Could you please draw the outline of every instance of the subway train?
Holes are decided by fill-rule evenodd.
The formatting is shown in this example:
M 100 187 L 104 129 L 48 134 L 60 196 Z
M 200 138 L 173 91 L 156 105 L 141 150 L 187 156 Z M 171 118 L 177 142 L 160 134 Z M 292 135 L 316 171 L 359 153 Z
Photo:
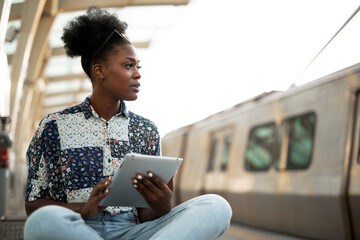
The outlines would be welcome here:
M 202 120 L 175 130 L 165 135 L 162 140 L 163 155 L 181 157 L 185 160 L 174 178 L 175 187 L 174 198 L 177 204 L 199 195 L 209 193 L 216 193 L 228 200 L 233 210 L 232 222 L 260 229 L 307 239 L 360 239 L 360 63 L 306 84 L 283 91 L 275 91 L 262 94 Z

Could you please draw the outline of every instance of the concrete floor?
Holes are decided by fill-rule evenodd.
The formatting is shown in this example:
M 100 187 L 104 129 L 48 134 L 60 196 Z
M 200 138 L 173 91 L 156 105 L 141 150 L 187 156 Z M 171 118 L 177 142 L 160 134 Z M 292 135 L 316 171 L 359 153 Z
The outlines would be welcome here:
M 231 225 L 225 234 L 218 239 L 221 240 L 300 240 L 304 238 L 301 238 L 295 237 L 282 234 L 265 231 L 252 228 L 249 227 L 236 224 L 231 224 Z

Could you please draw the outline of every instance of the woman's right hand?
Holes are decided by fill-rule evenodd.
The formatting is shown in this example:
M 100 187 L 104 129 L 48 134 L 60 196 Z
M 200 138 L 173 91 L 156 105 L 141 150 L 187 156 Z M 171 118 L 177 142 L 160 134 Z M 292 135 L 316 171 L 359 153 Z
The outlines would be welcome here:
M 80 212 L 82 218 L 95 216 L 97 213 L 105 209 L 107 207 L 105 206 L 99 206 L 99 202 L 104 198 L 110 193 L 110 189 L 107 187 L 111 184 L 112 177 L 101 180 L 95 187 L 94 187 L 87 202 L 82 208 Z

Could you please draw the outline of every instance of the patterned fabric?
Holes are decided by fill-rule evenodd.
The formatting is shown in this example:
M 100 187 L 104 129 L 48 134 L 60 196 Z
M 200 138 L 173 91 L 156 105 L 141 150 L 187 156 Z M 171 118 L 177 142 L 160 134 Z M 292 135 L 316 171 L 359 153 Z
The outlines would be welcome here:
M 161 155 L 159 134 L 155 125 L 150 121 L 127 110 L 124 102 L 121 102 L 121 112 L 107 121 L 100 117 L 91 106 L 88 97 L 83 103 L 56 113 L 50 114 L 41 121 L 28 149 L 26 158 L 28 170 L 28 176 L 26 190 L 26 201 L 33 201 L 40 198 L 47 198 L 67 203 L 82 202 L 87 201 L 93 188 L 101 179 L 113 175 L 121 164 L 125 155 L 130 152 L 152 155 Z M 133 210 L 129 207 L 113 206 L 105 210 L 113 214 Z

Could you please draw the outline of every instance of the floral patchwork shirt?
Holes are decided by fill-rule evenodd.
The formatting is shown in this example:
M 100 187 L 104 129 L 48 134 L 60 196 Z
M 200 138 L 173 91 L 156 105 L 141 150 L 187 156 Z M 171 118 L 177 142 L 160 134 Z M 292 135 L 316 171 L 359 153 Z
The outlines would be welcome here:
M 108 121 L 100 117 L 91 106 L 88 97 L 83 103 L 49 115 L 42 120 L 33 138 L 27 151 L 26 159 L 28 170 L 28 175 L 26 189 L 26 201 L 32 201 L 42 198 L 46 198 L 67 203 L 83 202 L 87 201 L 93 188 L 101 179 L 113 175 L 121 164 L 125 155 L 130 152 L 152 155 L 160 155 L 161 153 L 159 133 L 155 125 L 147 119 L 128 111 L 124 102 L 121 102 L 121 111 Z M 131 207 L 111 206 L 104 210 L 115 214 L 125 211 L 132 211 Z

